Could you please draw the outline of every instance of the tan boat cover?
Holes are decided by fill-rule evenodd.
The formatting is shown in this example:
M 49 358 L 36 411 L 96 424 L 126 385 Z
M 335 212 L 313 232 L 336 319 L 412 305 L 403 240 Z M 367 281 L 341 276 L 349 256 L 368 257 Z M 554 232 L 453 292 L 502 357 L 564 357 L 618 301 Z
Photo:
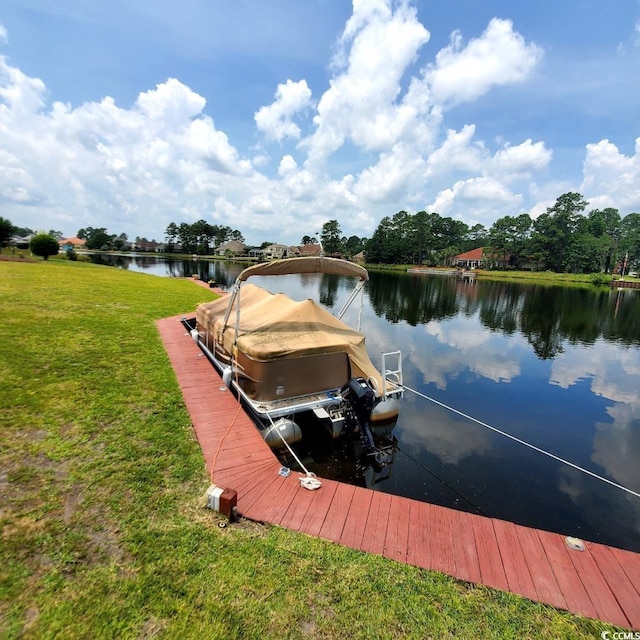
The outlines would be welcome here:
M 344 323 L 312 300 L 296 301 L 281 293 L 273 294 L 248 282 L 241 288 L 239 297 L 241 309 L 237 345 L 239 351 L 256 360 L 264 361 L 331 352 L 346 352 L 350 361 L 352 377 L 361 377 L 374 380 L 378 390 L 382 390 L 382 377 L 371 362 L 366 349 L 364 335 Z M 230 300 L 227 296 L 211 302 L 203 303 L 198 306 L 196 314 L 198 325 L 212 333 L 216 341 L 228 353 L 232 353 L 236 334 L 235 328 L 237 297 L 223 333 L 223 321 Z

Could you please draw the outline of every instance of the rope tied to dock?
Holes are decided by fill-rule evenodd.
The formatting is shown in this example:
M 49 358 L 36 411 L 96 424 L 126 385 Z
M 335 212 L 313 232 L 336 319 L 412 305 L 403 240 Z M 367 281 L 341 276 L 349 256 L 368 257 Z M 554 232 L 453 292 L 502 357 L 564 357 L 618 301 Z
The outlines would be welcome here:
M 302 487 L 309 490 L 315 490 L 321 487 L 322 483 L 313 472 L 308 471 L 307 469 L 286 440 L 282 435 L 273 420 L 270 414 L 266 413 L 271 424 L 271 429 L 276 432 L 284 444 L 298 464 L 302 468 L 306 475 L 298 477 Z
M 467 419 L 498 434 L 510 439 L 533 450 L 579 471 L 596 479 L 606 483 L 631 495 L 640 498 L 640 493 L 597 474 L 576 464 L 538 447 L 519 438 L 488 424 L 416 390 L 410 388 L 405 385 L 404 389 L 449 411 Z

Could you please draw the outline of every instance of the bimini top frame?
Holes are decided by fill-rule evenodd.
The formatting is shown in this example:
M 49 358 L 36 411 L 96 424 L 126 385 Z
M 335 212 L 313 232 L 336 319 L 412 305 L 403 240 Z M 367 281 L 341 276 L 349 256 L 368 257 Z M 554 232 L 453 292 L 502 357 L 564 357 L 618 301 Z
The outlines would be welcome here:
M 367 270 L 359 265 L 340 259 L 324 257 L 302 257 L 278 260 L 252 265 L 241 272 L 234 283 L 228 305 L 223 322 L 223 329 L 226 328 L 231 311 L 236 301 L 236 327 L 239 327 L 240 305 L 239 301 L 241 284 L 253 276 L 280 276 L 284 275 L 317 273 L 353 277 L 360 279 L 345 304 L 339 312 L 337 318 L 341 319 L 369 278 Z M 357 329 L 360 329 L 363 300 L 361 297 L 361 305 Z

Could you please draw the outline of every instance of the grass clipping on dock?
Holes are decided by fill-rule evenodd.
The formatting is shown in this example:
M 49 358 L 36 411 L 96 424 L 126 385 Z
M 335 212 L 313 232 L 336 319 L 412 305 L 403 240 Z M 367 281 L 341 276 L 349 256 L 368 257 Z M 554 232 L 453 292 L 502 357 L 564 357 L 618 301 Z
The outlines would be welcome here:
M 0 262 L 0 522 L 2 529 L 0 576 L 0 638 L 308 638 L 597 637 L 609 627 L 512 596 L 281 529 L 249 522 L 218 528 L 219 516 L 202 508 L 200 497 L 209 482 L 176 379 L 154 324 L 157 319 L 192 311 L 203 298 L 203 289 L 186 280 L 163 278 L 78 262 L 52 261 L 32 263 Z

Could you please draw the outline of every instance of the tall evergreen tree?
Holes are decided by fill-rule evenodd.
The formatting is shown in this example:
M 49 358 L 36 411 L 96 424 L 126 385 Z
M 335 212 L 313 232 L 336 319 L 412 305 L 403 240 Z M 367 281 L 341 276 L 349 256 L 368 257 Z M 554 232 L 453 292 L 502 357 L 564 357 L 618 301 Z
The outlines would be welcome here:
M 341 231 L 340 226 L 337 220 L 330 220 L 323 225 L 321 233 L 321 240 L 323 251 L 325 255 L 341 255 L 344 251 L 341 239 Z
M 13 234 L 14 227 L 12 223 L 7 219 L 0 217 L 0 246 L 3 246 L 7 244 L 11 238 Z

